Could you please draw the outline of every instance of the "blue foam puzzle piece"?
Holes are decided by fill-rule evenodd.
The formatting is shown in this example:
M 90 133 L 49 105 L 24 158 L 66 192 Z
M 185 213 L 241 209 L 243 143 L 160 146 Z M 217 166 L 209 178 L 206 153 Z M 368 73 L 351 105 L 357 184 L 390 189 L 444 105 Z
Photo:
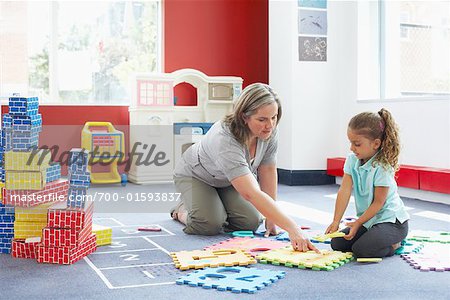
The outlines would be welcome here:
M 235 267 L 221 267 L 217 268 L 208 268 L 191 273 L 178 279 L 176 283 L 180 285 L 185 284 L 193 287 L 200 286 L 203 288 L 208 289 L 215 288 L 220 291 L 231 291 L 234 293 L 253 293 L 285 277 L 285 272 L 281 271 L 264 270 L 255 268 Z

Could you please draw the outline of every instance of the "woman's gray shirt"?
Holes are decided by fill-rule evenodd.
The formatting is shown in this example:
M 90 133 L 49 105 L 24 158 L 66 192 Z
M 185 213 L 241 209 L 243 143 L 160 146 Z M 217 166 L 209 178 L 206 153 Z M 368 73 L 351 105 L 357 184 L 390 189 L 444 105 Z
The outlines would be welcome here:
M 231 185 L 231 181 L 238 177 L 252 173 L 256 177 L 258 167 L 261 165 L 276 164 L 277 141 L 278 137 L 276 127 L 269 140 L 258 139 L 255 157 L 252 163 L 250 160 L 250 154 L 246 146 L 239 143 L 226 125 L 221 121 L 217 121 L 210 129 L 202 140 L 188 148 L 182 156 L 182 158 L 175 168 L 174 176 L 179 177 L 193 177 L 206 183 L 214 187 L 226 187 Z

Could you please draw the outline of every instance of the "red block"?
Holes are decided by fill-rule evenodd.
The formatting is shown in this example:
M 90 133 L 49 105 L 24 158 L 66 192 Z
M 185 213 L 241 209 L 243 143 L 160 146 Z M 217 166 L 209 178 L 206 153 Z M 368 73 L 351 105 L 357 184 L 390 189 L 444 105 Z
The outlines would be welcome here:
M 61 204 L 56 204 L 49 208 L 48 217 L 48 227 L 55 228 L 69 228 L 77 230 L 81 230 L 88 221 L 92 221 L 93 207 L 93 202 L 87 202 L 85 208 L 71 208 Z
M 20 258 L 24 258 L 35 259 L 36 257 L 36 248 L 39 243 L 40 242 L 35 242 L 25 243 L 25 239 L 13 239 L 12 244 L 12 250 L 11 254 L 13 257 Z
M 95 234 L 91 234 L 84 242 L 79 245 L 75 247 L 47 247 L 41 244 L 37 245 L 37 261 L 40 263 L 66 264 L 72 264 L 84 257 L 92 253 L 96 250 L 96 238 Z
M 68 180 L 62 179 L 58 179 L 60 180 L 53 181 L 46 184 L 43 190 L 11 190 L 3 189 L 3 204 L 8 205 L 23 207 L 30 207 L 38 205 L 45 203 L 67 201 L 67 199 L 69 184 Z
M 343 167 L 344 169 L 345 158 L 337 157 L 335 158 L 328 158 L 327 161 L 327 175 L 333 176 L 337 176 L 342 177 L 344 174 Z
M 419 185 L 421 190 L 450 194 L 450 169 L 425 168 L 424 168 L 419 171 Z
M 68 247 L 72 248 L 77 246 L 84 242 L 89 236 L 92 232 L 92 217 L 90 222 L 85 223 L 85 226 L 82 230 L 78 230 L 69 228 L 55 228 L 45 227 L 42 231 L 42 245 L 48 247 Z
M 397 184 L 398 186 L 403 187 L 415 189 L 419 189 L 419 170 L 423 168 L 422 167 L 409 165 L 401 165 L 399 170 L 396 174 L 396 178 Z

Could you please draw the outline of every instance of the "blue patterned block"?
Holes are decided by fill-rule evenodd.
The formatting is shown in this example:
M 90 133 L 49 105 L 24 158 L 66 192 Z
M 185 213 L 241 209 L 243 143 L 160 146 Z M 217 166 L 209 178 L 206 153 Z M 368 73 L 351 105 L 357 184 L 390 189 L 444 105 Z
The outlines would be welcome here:
M 11 252 L 11 243 L 6 243 L 8 244 L 0 244 L 0 253 L 6 254 L 10 254 Z
M 4 166 L 0 166 L 0 181 L 4 183 L 5 183 L 5 171 L 3 167 Z
M 61 177 L 61 168 L 60 164 L 56 162 L 52 162 L 49 166 L 46 171 L 46 182 L 48 183 L 57 180 Z
M 12 125 L 15 126 L 20 126 L 18 125 L 27 126 L 38 127 L 39 129 L 42 125 L 42 118 L 41 114 L 35 114 L 37 115 L 25 116 L 16 116 L 12 117 Z
M 15 215 L 13 214 L 0 214 L 0 223 L 14 223 L 15 219 Z
M 0 201 L 0 215 L 13 215 L 15 214 L 15 210 L 14 207 L 5 207 Z
M 86 200 L 87 188 L 83 188 L 69 187 L 68 195 L 67 206 L 73 208 L 84 208 L 85 206 Z
M 6 234 L 13 234 L 14 232 L 14 228 L 12 227 L 0 227 L 0 237 L 4 237 L 1 235 Z
M 4 241 L 5 242 L 7 242 L 7 240 L 10 240 L 14 238 L 14 233 L 3 233 L 5 234 L 0 234 L 0 239 Z
M 12 141 L 12 150 L 15 151 L 30 151 L 30 149 L 37 147 L 39 143 L 39 133 L 31 134 L 21 133 L 17 133 L 13 130 Z
M 76 148 L 74 148 L 70 150 L 69 166 L 75 164 L 79 166 L 87 166 L 88 164 L 88 151 L 84 149 Z
M 3 130 L 2 133 L 2 139 L 3 151 L 8 151 L 12 150 L 12 132 L 9 130 Z
M 70 187 L 81 188 L 89 188 L 90 186 L 90 172 L 86 171 L 85 172 L 81 172 L 73 173 L 69 171 L 68 177 L 69 181 Z
M 3 223 L 0 222 L 0 229 L 11 228 L 15 227 L 14 226 L 14 223 L 13 222 L 9 222 Z
M 79 173 L 83 173 L 87 172 L 87 165 L 83 165 L 71 164 L 68 168 L 68 172 L 74 174 Z
M 182 277 L 175 282 L 180 285 L 186 284 L 192 287 L 202 286 L 205 289 L 215 288 L 220 291 L 231 291 L 234 293 L 239 293 L 243 292 L 248 293 L 253 293 L 285 277 L 285 272 L 262 269 L 238 267 L 220 267 L 218 268 L 207 268 L 203 270 L 196 271 Z
M 12 116 L 9 114 L 3 114 L 2 123 L 2 128 L 5 130 L 10 130 L 12 127 Z
M 38 101 L 38 97 L 10 97 L 9 100 L 9 113 L 10 115 L 19 116 L 30 116 L 37 115 L 38 113 L 39 102 Z

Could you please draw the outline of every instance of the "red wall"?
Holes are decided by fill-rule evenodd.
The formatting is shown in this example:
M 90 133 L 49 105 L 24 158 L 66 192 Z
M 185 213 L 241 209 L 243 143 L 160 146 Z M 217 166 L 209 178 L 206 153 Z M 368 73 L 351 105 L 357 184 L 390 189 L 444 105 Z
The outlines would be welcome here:
M 199 70 L 208 75 L 223 76 L 241 76 L 244 80 L 244 86 L 257 82 L 268 83 L 268 0 L 164 0 L 164 72 L 171 72 L 183 68 L 191 68 Z

